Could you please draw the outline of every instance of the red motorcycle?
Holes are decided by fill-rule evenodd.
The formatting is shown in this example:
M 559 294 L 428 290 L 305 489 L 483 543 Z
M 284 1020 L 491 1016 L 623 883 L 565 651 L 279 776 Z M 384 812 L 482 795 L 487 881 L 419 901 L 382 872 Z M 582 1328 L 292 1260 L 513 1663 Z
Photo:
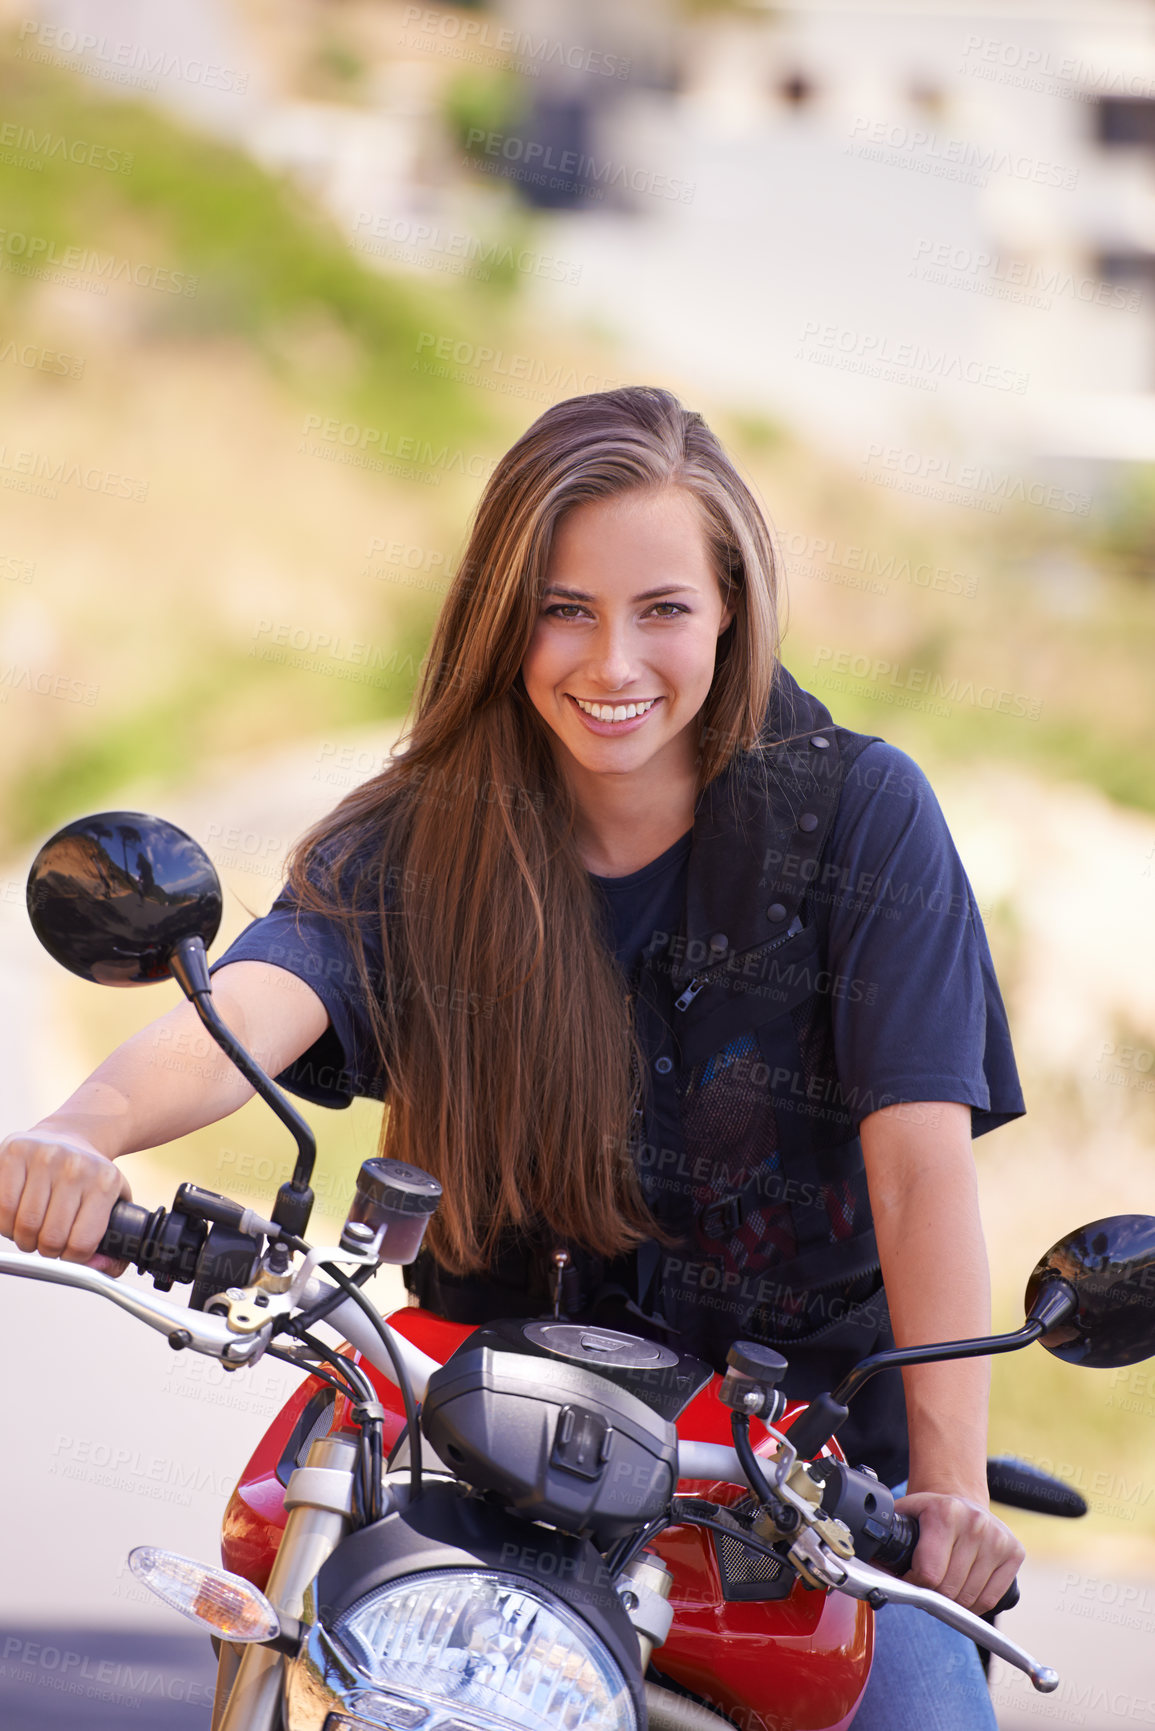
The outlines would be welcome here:
M 29 878 L 29 911 L 37 935 L 57 960 L 86 978 L 125 986 L 175 976 L 208 1031 L 296 1137 L 298 1160 L 267 1218 L 225 1197 L 182 1183 L 171 1211 L 118 1203 L 100 1249 L 152 1276 L 157 1293 L 127 1287 L 97 1270 L 13 1251 L 0 1254 L 0 1271 L 97 1292 L 166 1334 L 173 1349 L 201 1352 L 238 1371 L 271 1354 L 311 1373 L 269 1430 L 242 1476 L 224 1517 L 223 1569 L 143 1546 L 130 1555 L 131 1568 L 162 1599 L 212 1632 L 220 1660 L 211 1731 L 657 1731 L 737 1725 L 750 1731 L 841 1731 L 851 1723 L 870 1673 L 874 1615 L 890 1602 L 917 1605 L 1026 1672 L 1042 1692 L 1059 1681 L 982 1617 L 898 1577 L 909 1565 L 918 1530 L 868 1468 L 848 1466 L 834 1437 L 858 1388 L 881 1367 L 1014 1350 L 1037 1339 L 1072 1364 L 1123 1366 L 1155 1353 L 1148 1292 L 1155 1281 L 1155 1219 L 1122 1215 L 1072 1232 L 1038 1263 L 1028 1286 L 1026 1324 L 1008 1335 L 877 1354 L 808 1406 L 789 1405 L 779 1387 L 786 1361 L 758 1343 L 735 1342 L 724 1376 L 660 1343 L 573 1321 L 556 1314 L 469 1329 L 409 1308 L 384 1321 L 360 1288 L 381 1263 L 406 1264 L 416 1255 L 441 1188 L 429 1175 L 392 1161 L 366 1160 L 337 1246 L 307 1244 L 314 1143 L 310 1129 L 223 1025 L 213 1006 L 205 955 L 220 922 L 221 894 L 211 862 L 183 832 L 142 814 L 112 813 L 71 823 L 40 850 Z M 192 1284 L 187 1309 L 164 1296 L 176 1282 Z M 1040 1500 L 1021 1482 L 1005 1500 Z

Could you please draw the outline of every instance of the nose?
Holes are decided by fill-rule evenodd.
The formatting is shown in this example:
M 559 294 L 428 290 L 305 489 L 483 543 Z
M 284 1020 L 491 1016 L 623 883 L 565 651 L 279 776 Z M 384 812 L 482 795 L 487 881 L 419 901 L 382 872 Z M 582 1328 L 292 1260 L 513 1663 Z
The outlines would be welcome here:
M 586 670 L 588 677 L 602 689 L 608 692 L 616 691 L 630 684 L 634 677 L 634 663 L 629 641 L 629 627 L 625 624 L 605 619 L 599 628 L 590 649 Z

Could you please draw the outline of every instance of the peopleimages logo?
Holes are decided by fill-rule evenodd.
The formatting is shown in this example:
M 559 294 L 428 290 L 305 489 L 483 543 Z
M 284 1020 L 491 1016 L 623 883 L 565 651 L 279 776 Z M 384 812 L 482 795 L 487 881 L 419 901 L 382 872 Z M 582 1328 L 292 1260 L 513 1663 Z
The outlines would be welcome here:
M 1048 311 L 1056 298 L 1064 296 L 1084 304 L 1135 312 L 1143 299 L 1139 289 L 1086 275 L 1080 276 L 1055 265 L 922 237 L 916 243 L 910 275 L 934 285 L 950 287 Z
M 818 646 L 813 665 L 836 675 L 849 675 L 876 688 L 866 694 L 904 707 L 929 708 L 935 713 L 949 715 L 954 702 L 984 709 L 1000 714 L 1038 719 L 1042 711 L 1042 699 L 989 684 L 976 685 L 974 681 L 957 675 L 948 676 L 939 669 L 913 666 L 905 667 L 896 662 L 829 646 Z M 836 689 L 847 689 L 833 681 L 827 681 Z
M 697 184 L 639 166 L 634 166 L 608 158 L 598 158 L 572 149 L 558 150 L 537 140 L 474 127 L 468 130 L 465 161 L 474 167 L 538 185 L 573 191 L 588 199 L 601 199 L 609 188 L 646 194 L 686 203 L 693 202 Z
M 53 158 L 114 173 L 130 174 L 134 163 L 134 153 L 88 140 L 67 138 L 49 131 L 38 132 L 32 127 L 13 122 L 0 123 L 0 158 L 10 166 L 42 168 L 43 161 Z
M 1006 174 L 1012 178 L 1066 190 L 1075 189 L 1080 171 L 1046 159 L 965 138 L 945 136 L 933 129 L 859 116 L 851 127 L 850 142 L 844 148 L 844 153 L 982 187 L 986 185 L 991 174 Z
M 793 354 L 798 358 L 899 383 L 910 382 L 923 389 L 936 390 L 943 380 L 1023 394 L 1028 386 L 1030 374 L 995 362 L 966 357 L 955 351 L 925 346 L 913 340 L 896 338 L 888 334 L 810 320 L 804 326 Z
M 357 250 L 439 271 L 472 275 L 483 281 L 492 280 L 495 273 L 506 271 L 575 285 L 581 278 L 582 266 L 551 254 L 501 241 L 486 241 L 468 231 L 443 229 L 438 225 L 392 215 L 359 210 L 351 229 L 352 244 Z
M 136 286 L 174 294 L 195 296 L 199 278 L 188 273 L 75 245 L 58 245 L 56 240 L 50 237 L 0 228 L 0 251 L 5 269 L 17 269 L 16 260 L 21 266 L 38 268 L 53 266 L 72 272 L 86 273 L 106 282 L 128 281 Z
M 490 19 L 474 16 L 461 17 L 438 9 L 408 5 L 404 13 L 402 42 L 417 45 L 430 51 L 485 64 L 510 64 L 510 69 L 522 75 L 539 76 L 544 67 L 562 68 L 609 78 L 626 79 L 633 65 L 629 58 L 546 36 L 536 37 L 527 30 L 499 25 Z
M 113 82 L 136 84 L 155 91 L 162 76 L 225 92 L 242 93 L 247 89 L 248 73 L 176 53 L 54 23 L 26 19 L 21 22 L 16 57 L 39 63 L 65 65 Z
M 861 478 L 869 482 L 998 513 L 1008 503 L 1028 504 L 1086 517 L 1091 509 L 1091 496 L 1063 486 L 989 468 L 981 463 L 957 463 L 951 456 L 928 453 L 873 441 L 866 450 Z

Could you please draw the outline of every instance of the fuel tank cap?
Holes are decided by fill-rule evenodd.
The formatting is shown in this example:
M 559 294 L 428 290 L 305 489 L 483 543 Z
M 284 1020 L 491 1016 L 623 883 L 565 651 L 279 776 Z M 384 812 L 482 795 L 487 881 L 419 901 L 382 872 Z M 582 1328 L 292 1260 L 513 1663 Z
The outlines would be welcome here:
M 523 1324 L 524 1337 L 532 1344 L 554 1356 L 595 1368 L 654 1371 L 673 1368 L 680 1363 L 679 1355 L 657 1342 L 604 1328 L 559 1321 L 536 1321 Z

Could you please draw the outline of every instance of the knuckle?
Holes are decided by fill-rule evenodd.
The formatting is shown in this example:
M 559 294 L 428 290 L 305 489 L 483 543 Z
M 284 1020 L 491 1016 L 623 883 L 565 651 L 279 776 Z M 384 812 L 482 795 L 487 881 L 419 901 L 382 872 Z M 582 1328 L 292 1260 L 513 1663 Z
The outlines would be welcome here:
M 36 1144 L 33 1149 L 31 1165 L 53 1180 L 61 1173 L 68 1151 L 53 1142 Z
M 990 1518 L 986 1511 L 972 1504 L 965 1504 L 960 1525 L 963 1533 L 968 1539 L 978 1540 L 982 1538 L 990 1523 Z
M 57 1175 L 60 1180 L 69 1183 L 78 1183 L 83 1181 L 90 1164 L 87 1156 L 79 1150 L 69 1148 L 58 1150 Z

